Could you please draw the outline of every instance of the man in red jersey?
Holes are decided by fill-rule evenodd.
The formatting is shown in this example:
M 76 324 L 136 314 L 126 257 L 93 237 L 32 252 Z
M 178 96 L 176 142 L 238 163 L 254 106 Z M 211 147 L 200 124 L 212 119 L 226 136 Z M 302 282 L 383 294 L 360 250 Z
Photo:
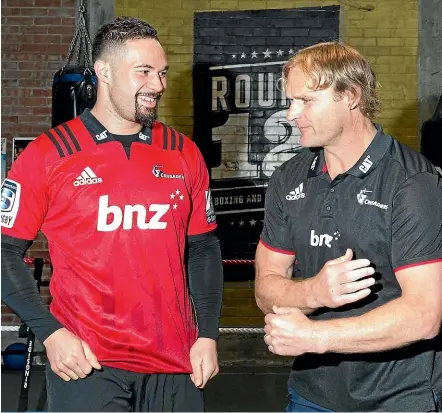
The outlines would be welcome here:
M 203 386 L 218 372 L 217 343 L 223 281 L 220 248 L 215 232 L 216 222 L 210 194 L 208 173 L 200 152 L 191 140 L 156 120 L 157 106 L 166 87 L 167 61 L 154 28 L 139 19 L 122 17 L 102 27 L 97 34 L 93 46 L 94 67 L 98 78 L 98 96 L 96 106 L 76 118 L 44 133 L 31 143 L 14 164 L 2 187 L 2 300 L 25 321 L 45 346 L 49 362 L 46 370 L 49 411 L 203 411 Z M 51 282 L 52 303 L 50 313 L 42 303 L 33 280 L 23 261 L 23 255 L 40 229 L 47 236 L 54 270 Z

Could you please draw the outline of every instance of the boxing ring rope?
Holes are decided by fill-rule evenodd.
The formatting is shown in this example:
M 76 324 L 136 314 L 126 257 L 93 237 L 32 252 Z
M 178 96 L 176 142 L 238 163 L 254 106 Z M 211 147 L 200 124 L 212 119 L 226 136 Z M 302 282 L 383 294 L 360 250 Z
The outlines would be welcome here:
M 219 334 L 264 334 L 264 328 L 244 327 L 219 327 Z M 254 260 L 246 259 L 222 259 L 223 265 L 254 265 Z M 9 325 L 5 326 L 1 325 L 1 331 L 18 331 L 20 327 L 19 325 Z M 32 265 L 34 262 L 34 258 L 24 258 L 24 262 L 28 265 Z M 43 263 L 51 265 L 51 261 L 48 259 L 43 259 Z
M 254 265 L 255 261 L 250 259 L 223 259 L 222 262 L 225 265 Z M 24 258 L 24 262 L 28 265 L 32 265 L 33 264 L 35 259 L 42 259 L 44 264 L 48 264 L 50 265 L 52 264 L 50 259 L 34 258 Z
M 220 334 L 264 334 L 264 329 L 262 328 L 237 327 L 236 327 L 220 327 L 219 330 Z M 18 325 L 11 325 L 9 326 L 1 326 L 1 332 L 8 331 L 14 332 L 15 331 L 19 331 L 20 326 Z
M 24 260 L 25 264 L 30 265 L 32 265 L 33 264 L 35 259 L 39 259 L 43 260 L 43 263 L 46 264 L 51 264 L 51 261 L 49 259 L 35 258 L 26 258 L 25 256 Z

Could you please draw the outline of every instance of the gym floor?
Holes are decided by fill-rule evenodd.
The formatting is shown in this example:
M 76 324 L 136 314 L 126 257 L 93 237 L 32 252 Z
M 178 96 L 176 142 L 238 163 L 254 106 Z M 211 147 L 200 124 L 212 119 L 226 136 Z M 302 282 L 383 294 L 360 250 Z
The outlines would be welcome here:
M 283 411 L 287 403 L 286 397 L 287 391 L 287 382 L 289 371 L 288 367 L 252 366 L 245 367 L 222 367 L 219 375 L 209 382 L 205 390 L 206 412 L 224 412 L 272 411 L 279 412 Z M 1 412 L 17 411 L 22 375 L 21 371 L 8 370 L 2 365 L 1 380 Z M 29 401 L 28 410 L 35 411 L 44 411 L 46 398 L 44 384 L 44 371 L 41 366 L 33 367 L 30 379 Z

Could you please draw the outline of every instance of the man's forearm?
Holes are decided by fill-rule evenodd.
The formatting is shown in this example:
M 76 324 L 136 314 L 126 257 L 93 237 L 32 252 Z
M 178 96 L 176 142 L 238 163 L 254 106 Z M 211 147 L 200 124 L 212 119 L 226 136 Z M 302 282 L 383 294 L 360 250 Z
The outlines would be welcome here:
M 313 339 L 319 346 L 318 352 L 361 353 L 384 351 L 405 346 L 418 341 L 433 338 L 439 333 L 441 325 L 441 317 L 436 315 L 422 303 L 410 298 L 401 297 L 359 316 L 355 317 L 322 321 L 313 321 Z
M 199 337 L 210 338 L 217 341 L 219 334 L 219 323 L 223 291 L 223 273 L 221 253 L 219 241 L 213 232 L 199 237 L 193 237 L 189 239 L 189 254 L 188 265 L 189 287 L 190 295 L 193 301 L 198 325 Z
M 305 314 L 310 314 L 320 307 L 315 303 L 311 289 L 312 279 L 298 280 L 289 279 L 278 274 L 269 273 L 258 277 L 255 287 L 256 299 L 259 308 L 265 313 L 271 313 L 273 306 L 286 307 L 294 307 L 299 308 Z
M 23 261 L 25 246 L 21 247 L 2 242 L 1 278 L 2 286 L 2 301 L 21 318 L 34 333 L 38 339 L 42 342 L 55 331 L 63 327 L 42 302 L 34 280 L 29 270 Z

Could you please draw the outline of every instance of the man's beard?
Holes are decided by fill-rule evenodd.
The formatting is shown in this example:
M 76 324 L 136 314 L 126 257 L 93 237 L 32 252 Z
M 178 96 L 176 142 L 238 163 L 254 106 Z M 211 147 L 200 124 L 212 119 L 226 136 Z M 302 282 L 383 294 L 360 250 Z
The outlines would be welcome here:
M 157 120 L 157 106 L 151 109 L 149 108 L 143 107 L 138 103 L 138 99 L 139 93 L 135 97 L 135 120 L 139 123 L 143 125 L 148 127 L 152 127 L 153 123 Z M 149 95 L 143 94 L 145 96 L 151 97 L 157 99 L 157 103 L 162 95 L 158 94 L 153 94 Z

